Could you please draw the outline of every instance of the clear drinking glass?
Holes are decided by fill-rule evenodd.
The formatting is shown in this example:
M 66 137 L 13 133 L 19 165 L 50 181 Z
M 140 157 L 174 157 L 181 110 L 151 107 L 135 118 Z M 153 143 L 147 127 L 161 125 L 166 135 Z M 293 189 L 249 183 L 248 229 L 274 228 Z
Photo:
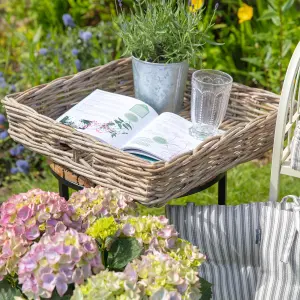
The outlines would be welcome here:
M 231 76 L 223 72 L 215 70 L 200 70 L 193 73 L 192 78 L 191 110 L 191 118 L 193 126 L 190 130 L 190 134 L 195 137 L 200 139 L 217 134 L 218 128 L 224 119 L 229 99 L 233 80 Z

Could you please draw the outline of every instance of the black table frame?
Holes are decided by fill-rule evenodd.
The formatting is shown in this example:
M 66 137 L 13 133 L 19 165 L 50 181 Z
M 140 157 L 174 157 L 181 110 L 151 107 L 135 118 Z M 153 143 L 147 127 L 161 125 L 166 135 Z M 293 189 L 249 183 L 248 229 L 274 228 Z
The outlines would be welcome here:
M 186 196 L 192 195 L 202 191 L 217 183 L 218 183 L 218 204 L 221 205 L 226 205 L 227 187 L 227 174 L 226 172 L 219 175 L 212 180 L 203 185 L 200 186 L 192 189 L 188 192 L 180 197 L 180 198 Z M 72 182 L 67 180 L 60 176 L 56 173 L 50 168 L 51 171 L 53 175 L 57 178 L 59 186 L 59 192 L 60 196 L 65 198 L 67 201 L 69 198 L 69 188 L 76 190 L 76 191 L 81 190 L 85 187 Z

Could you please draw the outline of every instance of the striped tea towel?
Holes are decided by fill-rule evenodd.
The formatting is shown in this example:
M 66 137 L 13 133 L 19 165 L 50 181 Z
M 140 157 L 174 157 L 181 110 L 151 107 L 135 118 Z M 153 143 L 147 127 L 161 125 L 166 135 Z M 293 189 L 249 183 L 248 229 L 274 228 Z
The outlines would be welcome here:
M 293 199 L 295 204 L 292 210 L 290 206 L 285 207 L 263 207 L 261 215 L 261 221 L 262 237 L 260 251 L 260 268 L 257 288 L 255 300 L 296 300 L 300 299 L 300 212 L 300 204 L 299 198 L 292 196 L 286 196 L 282 201 L 283 206 L 289 197 Z M 287 205 L 292 205 L 291 203 L 287 203 Z
M 191 202 L 186 206 L 167 206 L 166 211 L 170 222 L 174 224 L 181 237 L 188 240 L 192 243 L 200 248 L 201 252 L 207 256 L 207 260 L 200 266 L 199 275 L 212 284 L 212 292 L 214 300 L 254 300 L 255 296 L 259 273 L 260 264 L 259 259 L 259 251 L 261 234 L 260 223 L 260 216 L 263 208 L 267 206 L 274 207 L 282 206 L 280 203 L 272 202 L 262 202 L 232 206 L 220 206 L 216 205 L 206 206 L 196 206 Z
M 296 128 L 294 132 L 294 134 L 291 145 L 291 167 L 292 169 L 300 171 L 300 123 L 299 123 Z

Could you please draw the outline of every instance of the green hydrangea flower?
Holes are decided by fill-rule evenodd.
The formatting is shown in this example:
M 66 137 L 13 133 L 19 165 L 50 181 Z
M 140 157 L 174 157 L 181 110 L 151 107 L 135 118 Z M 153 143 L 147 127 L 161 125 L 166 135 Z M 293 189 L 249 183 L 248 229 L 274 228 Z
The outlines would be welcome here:
M 198 268 L 205 259 L 205 255 L 202 254 L 196 246 L 193 246 L 190 242 L 178 238 L 178 239 L 175 246 L 173 250 L 172 248 L 169 254 L 169 255 L 177 261 L 181 262 L 183 264 L 187 267 L 191 267 L 195 270 L 199 269 Z
M 120 226 L 116 223 L 115 219 L 111 216 L 112 217 L 106 217 L 98 219 L 91 227 L 87 229 L 86 233 L 92 237 L 96 239 L 100 239 L 104 242 L 107 237 L 115 236 L 116 235 L 118 231 Z
M 126 276 L 124 273 L 112 272 L 113 271 L 104 270 L 104 271 L 88 279 L 87 283 L 76 287 L 71 300 L 97 300 L 95 299 L 110 300 L 114 299 L 117 300 L 137 300 L 141 299 L 141 291 L 138 287 L 136 283 L 132 283 Z

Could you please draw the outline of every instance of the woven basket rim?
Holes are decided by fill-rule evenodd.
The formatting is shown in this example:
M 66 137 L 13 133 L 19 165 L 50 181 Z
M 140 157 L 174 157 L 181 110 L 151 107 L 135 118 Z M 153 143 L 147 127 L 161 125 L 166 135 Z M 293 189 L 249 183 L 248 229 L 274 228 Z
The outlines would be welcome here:
M 197 154 L 200 150 L 205 148 L 206 146 L 210 146 L 216 144 L 221 140 L 231 135 L 239 128 L 244 128 L 243 124 L 237 125 L 229 129 L 223 134 L 210 137 L 204 140 L 195 148 L 175 157 L 168 161 L 164 161 L 150 162 L 124 151 L 106 143 L 100 141 L 90 135 L 78 131 L 68 126 L 62 124 L 51 118 L 39 113 L 34 109 L 26 105 L 19 102 L 18 99 L 23 97 L 31 93 L 39 92 L 40 93 L 54 84 L 73 80 L 85 74 L 95 70 L 95 73 L 101 72 L 113 64 L 118 63 L 125 64 L 132 61 L 132 57 L 124 58 L 112 61 L 100 67 L 94 67 L 80 72 L 55 79 L 47 83 L 30 88 L 22 92 L 15 93 L 6 95 L 1 101 L 4 106 L 8 104 L 14 104 L 25 110 L 29 110 L 37 116 L 43 118 L 47 118 L 47 122 L 52 123 L 52 125 L 62 130 L 71 132 L 80 137 L 86 139 L 87 142 L 93 145 L 101 145 L 109 150 L 116 151 L 120 154 L 133 161 L 135 165 L 139 165 L 140 167 L 147 166 L 147 168 L 152 167 L 154 172 L 160 172 L 160 169 L 169 166 L 173 166 L 179 163 L 188 162 L 190 157 Z M 247 128 L 262 118 L 265 118 L 269 115 L 276 114 L 276 110 L 275 108 L 267 114 L 260 116 L 258 116 L 254 119 L 249 121 L 245 121 Z M 274 96 L 274 98 L 278 98 L 278 95 L 272 92 L 263 89 L 250 87 L 255 91 Z M 233 81 L 233 85 L 238 85 L 241 87 L 250 88 L 247 86 Z M 192 72 L 194 69 L 190 69 Z
M 231 101 L 221 128 L 226 130 L 224 134 L 211 137 L 203 141 L 194 149 L 175 157 L 169 161 L 150 162 L 102 142 L 91 136 L 55 121 L 58 116 L 85 97 L 89 93 L 98 88 L 126 95 L 133 95 L 133 83 L 131 58 L 127 58 L 113 61 L 105 65 L 86 70 L 73 75 L 65 76 L 21 92 L 7 95 L 2 101 L 7 111 L 8 120 L 10 124 L 9 131 L 12 138 L 26 147 L 47 157 L 57 164 L 62 166 L 76 174 L 85 178 L 94 184 L 109 188 L 114 187 L 130 194 L 136 201 L 149 206 L 161 206 L 169 200 L 180 196 L 192 189 L 239 164 L 256 158 L 272 147 L 279 96 L 271 92 L 257 88 L 253 88 L 237 83 L 233 83 Z M 185 94 L 185 110 L 180 114 L 189 120 L 191 86 L 189 81 Z M 189 78 L 194 70 L 189 69 Z

